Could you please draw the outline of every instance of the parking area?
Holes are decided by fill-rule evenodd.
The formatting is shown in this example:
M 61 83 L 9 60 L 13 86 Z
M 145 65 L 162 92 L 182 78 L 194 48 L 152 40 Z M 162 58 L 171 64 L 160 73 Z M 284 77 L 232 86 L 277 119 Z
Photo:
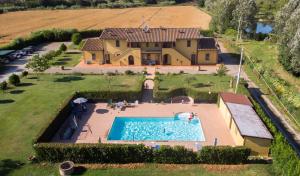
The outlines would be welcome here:
M 19 75 L 22 71 L 26 70 L 25 68 L 26 64 L 31 57 L 36 54 L 42 55 L 52 50 L 57 50 L 62 43 L 64 43 L 69 46 L 70 42 L 54 42 L 52 43 L 44 44 L 34 47 L 29 47 L 9 53 L 8 57 L 1 60 L 4 60 L 2 64 L 2 66 L 0 66 L 0 82 L 7 80 L 10 75 L 14 73 Z

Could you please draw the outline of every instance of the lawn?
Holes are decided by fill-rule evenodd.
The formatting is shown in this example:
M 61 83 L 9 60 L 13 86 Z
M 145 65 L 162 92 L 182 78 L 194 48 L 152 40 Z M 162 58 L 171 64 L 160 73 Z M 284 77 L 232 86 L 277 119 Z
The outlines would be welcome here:
M 123 165 L 92 165 L 89 167 L 96 167 L 93 169 L 87 169 L 89 170 L 83 168 L 78 170 L 76 175 L 94 176 L 98 175 L 105 176 L 112 176 L 116 175 L 129 176 L 157 176 L 161 175 L 168 176 L 185 176 L 189 175 L 206 176 L 241 176 L 239 175 L 248 176 L 269 176 L 274 175 L 271 169 L 271 165 L 267 165 L 263 164 L 257 165 L 251 164 L 253 165 L 185 165 L 163 164 L 127 164 Z M 44 166 L 38 165 L 28 165 L 26 166 L 15 170 L 11 172 L 11 175 L 28 175 L 32 176 L 47 175 L 58 175 L 58 169 L 57 165 L 48 165 Z
M 233 88 L 230 87 L 230 80 L 233 79 L 229 76 L 206 75 L 202 74 L 194 75 L 186 74 L 168 74 L 164 75 L 161 75 L 157 76 L 157 80 L 159 80 L 159 84 L 154 85 L 158 86 L 158 90 L 163 91 L 168 91 L 173 89 L 182 88 L 190 88 L 195 89 L 199 91 L 206 92 L 216 92 L 229 91 L 233 91 Z
M 99 75 L 95 76 L 65 75 L 40 75 L 38 80 L 36 79 L 30 79 L 34 76 L 22 79 L 22 85 L 8 90 L 4 93 L 0 93 L 0 131 L 1 137 L 0 144 L 1 148 L 0 153 L 0 160 L 6 159 L 10 159 L 24 162 L 29 155 L 33 154 L 32 145 L 32 140 L 37 134 L 51 119 L 61 103 L 75 91 L 82 90 L 108 90 L 109 88 L 108 81 L 110 81 L 110 90 L 124 90 L 124 88 L 131 90 L 136 90 L 141 88 L 143 76 L 115 76 L 111 79 L 107 79 L 108 76 Z
M 73 52 L 69 51 L 65 51 L 67 52 L 63 53 L 60 55 L 54 58 L 53 59 L 51 62 L 52 65 L 57 66 L 67 66 L 71 67 L 75 66 L 79 63 L 82 56 L 82 53 L 78 51 L 79 52 L 71 51 Z

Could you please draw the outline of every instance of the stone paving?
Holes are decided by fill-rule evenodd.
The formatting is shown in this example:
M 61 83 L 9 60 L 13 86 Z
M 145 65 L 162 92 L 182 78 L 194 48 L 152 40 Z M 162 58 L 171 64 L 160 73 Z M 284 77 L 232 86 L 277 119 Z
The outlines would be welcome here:
M 216 137 L 218 142 L 217 145 L 228 145 L 235 146 L 235 143 L 231 135 L 229 130 L 226 126 L 225 122 L 217 105 L 215 104 L 183 104 L 179 103 L 167 104 L 163 104 L 145 103 L 139 104 L 135 107 L 127 108 L 123 110 L 107 108 L 107 103 L 88 104 L 88 112 L 86 112 L 78 123 L 79 128 L 78 128 L 73 136 L 70 140 L 60 140 L 59 135 L 64 128 L 64 124 L 53 139 L 53 142 L 78 143 L 97 143 L 100 141 L 103 143 L 130 143 L 135 144 L 142 143 L 149 146 L 154 144 L 165 145 L 179 145 L 196 150 L 195 141 L 166 141 L 162 142 L 158 141 L 111 141 L 107 139 L 111 127 L 115 117 L 153 117 L 171 117 L 180 112 L 195 112 L 200 119 L 202 128 L 204 133 L 205 141 L 199 142 L 196 142 L 202 146 L 209 145 L 213 145 Z

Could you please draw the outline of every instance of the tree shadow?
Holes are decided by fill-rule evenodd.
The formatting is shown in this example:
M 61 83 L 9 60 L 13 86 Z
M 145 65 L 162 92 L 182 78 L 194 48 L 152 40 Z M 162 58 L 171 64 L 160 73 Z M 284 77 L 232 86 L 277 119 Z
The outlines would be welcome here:
M 112 84 L 112 86 L 121 87 L 131 87 L 129 85 L 125 84 Z
M 81 166 L 76 166 L 78 167 L 74 167 L 74 171 L 72 175 L 83 175 L 87 170 L 85 167 Z
M 8 93 L 13 94 L 20 94 L 26 91 L 24 90 L 13 90 Z
M 35 85 L 32 83 L 21 83 L 17 86 L 23 86 L 23 87 Z
M 72 59 L 68 57 L 69 58 L 63 58 L 59 59 L 52 64 L 54 65 L 65 65 L 67 62 L 72 60 Z
M 57 79 L 53 81 L 56 82 L 66 82 L 77 81 L 84 80 L 84 78 L 79 76 L 65 76 L 61 78 L 57 78 Z
M 14 170 L 19 169 L 25 164 L 23 163 L 22 162 L 9 159 L 3 159 L 5 160 L 1 160 L 0 163 L 0 175 L 3 176 L 10 175 L 8 174 Z
M 14 100 L 10 99 L 3 99 L 5 100 L 0 100 L 0 104 L 7 104 L 15 102 Z
M 29 77 L 26 79 L 38 79 L 38 77 L 36 76 L 31 76 L 33 77 Z
M 99 114 L 104 114 L 110 112 L 106 109 L 98 109 L 95 111 Z
M 196 88 L 210 87 L 212 86 L 209 84 L 200 83 L 196 83 L 196 84 L 191 85 Z

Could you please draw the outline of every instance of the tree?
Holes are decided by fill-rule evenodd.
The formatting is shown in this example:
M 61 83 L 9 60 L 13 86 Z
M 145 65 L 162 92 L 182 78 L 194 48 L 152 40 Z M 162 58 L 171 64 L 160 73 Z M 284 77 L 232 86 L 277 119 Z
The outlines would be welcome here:
M 36 55 L 32 57 L 28 62 L 26 66 L 26 68 L 31 69 L 35 72 L 37 73 L 38 72 L 42 72 L 49 68 L 50 68 L 49 60 L 44 58 L 45 57 L 41 57 L 38 55 Z
M 300 22 L 299 24 L 300 18 L 300 0 L 290 0 L 282 9 L 277 15 L 276 17 L 275 24 L 275 30 L 278 36 L 279 50 L 280 51 L 279 60 L 286 70 L 299 77 L 300 75 Z
M 67 50 L 67 47 L 63 42 L 60 46 L 59 50 L 63 51 L 63 52 Z
M 197 3 L 199 7 L 204 7 L 205 5 L 205 0 L 197 0 Z
M 4 90 L 3 91 L 7 89 L 7 83 L 8 82 L 4 81 L 0 83 L 0 90 Z
M 18 75 L 14 74 L 12 74 L 9 78 L 9 83 L 15 86 L 19 85 L 20 83 L 20 79 Z
M 240 20 L 240 26 L 241 32 L 246 29 L 250 31 L 249 32 L 250 34 L 254 34 L 256 31 L 256 15 L 258 11 L 257 5 L 255 0 L 239 0 L 233 12 L 233 17 L 232 26 L 235 30 L 238 26 Z
M 220 2 L 215 5 L 213 9 L 214 13 L 213 18 L 211 23 L 211 27 L 213 31 L 217 31 L 221 33 L 224 33 L 228 28 L 232 28 L 232 22 L 231 24 L 233 17 L 233 11 L 235 10 L 237 2 L 237 0 L 221 0 Z
M 81 33 L 74 33 L 72 36 L 72 40 L 73 44 L 77 45 L 80 44 L 81 40 L 82 42 L 82 38 L 80 34 Z

